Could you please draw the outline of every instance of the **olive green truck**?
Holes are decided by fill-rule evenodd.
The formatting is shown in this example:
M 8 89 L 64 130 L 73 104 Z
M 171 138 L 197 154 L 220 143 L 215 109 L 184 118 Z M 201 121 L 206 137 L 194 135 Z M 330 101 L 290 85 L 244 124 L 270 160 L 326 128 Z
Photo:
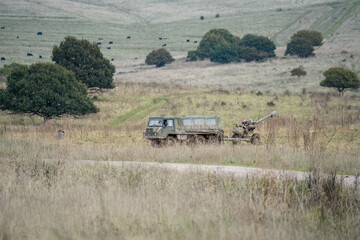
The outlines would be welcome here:
M 275 111 L 270 114 L 256 121 L 251 119 L 242 121 L 242 125 L 238 125 L 232 130 L 233 134 L 232 137 L 224 136 L 224 131 L 221 126 L 221 121 L 220 117 L 214 116 L 197 116 L 177 117 L 173 116 L 159 117 L 150 117 L 148 123 L 146 130 L 143 134 L 143 138 L 144 138 L 150 141 L 152 146 L 173 146 L 179 144 L 186 144 L 190 145 L 203 144 L 221 144 L 225 141 L 230 141 L 234 144 L 238 144 L 242 141 L 249 142 L 253 144 L 260 144 L 260 135 L 257 133 L 252 133 L 258 124 L 270 117 L 276 116 L 277 112 Z

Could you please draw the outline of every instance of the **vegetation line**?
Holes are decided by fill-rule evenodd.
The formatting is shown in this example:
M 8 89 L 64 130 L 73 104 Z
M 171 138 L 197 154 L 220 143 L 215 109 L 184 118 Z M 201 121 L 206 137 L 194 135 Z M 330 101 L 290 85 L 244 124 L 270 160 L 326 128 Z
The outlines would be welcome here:
M 281 30 L 274 34 L 272 38 L 271 39 L 276 42 L 276 39 L 278 36 L 279 35 L 285 31 L 293 25 L 298 22 L 305 16 L 311 12 L 311 10 L 309 10 L 307 11 L 301 15 L 292 22 L 291 22 L 288 24 Z
M 344 15 L 331 26 L 323 33 L 324 38 L 327 38 L 328 36 L 336 31 L 349 17 L 357 8 L 360 4 L 360 0 L 356 0 L 358 1 L 354 1 L 353 5 L 346 11 Z
M 112 121 L 112 125 L 122 125 L 128 121 L 133 120 L 137 120 L 142 119 L 149 113 L 161 107 L 166 101 L 166 96 L 161 96 L 163 97 L 158 97 L 151 100 L 151 101 L 144 105 L 140 106 L 140 107 L 130 111 L 116 119 Z
M 111 125 L 122 125 L 127 122 L 131 120 L 135 121 L 143 119 L 150 113 L 158 109 L 164 105 L 167 101 L 169 99 L 183 97 L 188 95 L 192 95 L 194 93 L 181 93 L 176 95 L 166 96 L 157 97 L 153 99 L 152 99 L 147 103 L 139 107 L 128 112 L 112 121 Z

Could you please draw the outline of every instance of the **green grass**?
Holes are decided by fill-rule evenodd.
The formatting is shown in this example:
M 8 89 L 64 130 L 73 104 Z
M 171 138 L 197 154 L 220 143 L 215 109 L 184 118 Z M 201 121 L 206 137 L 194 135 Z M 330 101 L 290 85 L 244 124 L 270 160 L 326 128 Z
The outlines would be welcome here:
M 159 5 L 165 8 L 160 15 L 159 9 L 148 3 L 124 6 L 120 3 L 113 1 L 106 3 L 99 3 L 92 1 L 87 1 L 84 5 L 66 1 L 61 6 L 57 4 L 40 3 L 36 5 L 30 2 L 26 9 L 13 5 L 11 1 L 6 1 L 2 4 L 1 25 L 7 28 L 0 31 L 1 46 L 0 51 L 7 60 L 1 64 L 15 62 L 28 64 L 40 61 L 50 61 L 52 48 L 67 36 L 72 35 L 92 41 L 101 41 L 104 55 L 108 58 L 113 58 L 118 61 L 126 59 L 143 58 L 153 49 L 159 48 L 162 44 L 166 43 L 169 50 L 176 56 L 184 56 L 188 51 L 196 48 L 195 40 L 199 41 L 206 32 L 213 28 L 226 28 L 240 37 L 249 33 L 254 33 L 272 37 L 281 46 L 285 45 L 293 33 L 303 28 L 298 22 L 309 15 L 316 14 L 311 21 L 317 20 L 312 24 L 312 29 L 323 31 L 326 37 L 340 27 L 357 9 L 358 1 L 353 3 L 349 1 L 333 4 L 323 3 L 303 4 L 283 3 L 279 6 L 269 1 L 253 1 L 254 10 L 244 1 L 236 1 L 226 4 L 215 1 L 203 6 L 198 3 L 192 7 L 192 12 L 188 12 L 187 5 L 181 2 L 177 3 L 178 9 L 172 7 L 170 2 L 163 2 Z M 108 41 L 114 41 L 111 50 L 106 49 Z M 27 52 L 33 53 L 35 57 L 26 57 Z M 199 15 L 205 15 L 205 20 L 199 20 Z M 215 12 L 220 13 L 220 17 L 215 19 Z M 274 11 L 279 7 L 283 8 L 281 12 Z M 43 32 L 42 36 L 35 35 L 39 31 Z M 335 22 L 331 20 L 329 16 L 337 18 Z M 168 38 L 159 42 L 159 37 Z M 192 43 L 186 43 L 186 39 L 190 39 Z M 343 8 L 347 8 L 346 12 L 342 11 Z M 354 36 L 359 32 L 353 32 Z M 125 38 L 131 35 L 131 39 Z M 40 54 L 43 58 L 39 59 Z

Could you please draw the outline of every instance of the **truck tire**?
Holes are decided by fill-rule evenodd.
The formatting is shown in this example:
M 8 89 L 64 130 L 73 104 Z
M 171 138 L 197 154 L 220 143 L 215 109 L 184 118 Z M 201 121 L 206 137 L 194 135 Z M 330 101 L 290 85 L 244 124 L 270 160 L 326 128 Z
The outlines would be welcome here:
M 255 133 L 251 136 L 250 140 L 251 144 L 255 145 L 259 145 L 261 143 L 261 139 L 260 134 L 256 133 Z
M 174 137 L 170 136 L 168 136 L 165 141 L 165 146 L 172 147 L 176 146 L 177 142 L 177 141 Z
M 151 140 L 151 146 L 154 147 L 160 147 L 161 145 L 159 140 L 155 139 Z
M 204 136 L 200 135 L 199 134 L 196 138 L 197 144 L 201 145 L 205 145 L 206 144 L 206 140 Z
M 214 135 L 210 135 L 207 140 L 207 144 L 210 145 L 216 145 L 220 143 L 218 142 L 220 142 L 218 137 Z

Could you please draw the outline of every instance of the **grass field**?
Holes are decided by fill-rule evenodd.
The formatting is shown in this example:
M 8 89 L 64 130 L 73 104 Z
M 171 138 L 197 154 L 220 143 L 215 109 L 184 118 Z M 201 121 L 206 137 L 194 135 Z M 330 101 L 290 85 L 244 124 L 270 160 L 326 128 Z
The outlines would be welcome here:
M 16 115 L 0 111 L 0 240 L 17 239 L 357 239 L 359 235 L 360 195 L 358 186 L 347 188 L 335 183 L 332 177 L 336 174 L 360 176 L 360 96 L 358 91 L 348 92 L 341 98 L 335 90 L 319 88 L 319 83 L 323 78 L 322 72 L 330 67 L 343 66 L 360 74 L 360 0 L 328 1 L 323 0 L 259 1 L 220 1 L 154 0 L 150 1 L 80 0 L 1 0 L 0 8 L 0 57 L 5 57 L 0 66 L 14 62 L 27 64 L 51 61 L 51 49 L 69 34 L 101 43 L 101 52 L 116 66 L 115 89 L 99 92 L 91 96 L 101 112 L 81 117 L 66 116 L 43 123 L 43 119 L 35 116 Z M 257 119 L 274 110 L 278 110 L 278 116 L 261 124 L 257 130 L 261 135 L 263 144 L 255 146 L 246 143 L 234 146 L 229 142 L 219 146 L 152 148 L 142 137 L 149 116 L 217 115 L 221 117 L 225 135 L 230 135 L 234 124 L 250 118 Z M 253 32 L 270 37 L 277 45 L 276 58 L 258 63 L 218 64 L 207 61 L 185 62 L 187 51 L 195 49 L 203 34 L 213 28 L 226 28 L 239 37 Z M 310 171 L 312 178 L 302 182 L 286 179 L 261 178 L 241 180 L 233 176 L 208 174 L 196 172 L 178 173 L 153 169 L 76 165 L 73 160 L 85 160 L 192 163 L 245 166 L 285 170 Z M 315 50 L 316 57 L 304 59 L 283 56 L 286 44 L 294 33 L 301 29 L 320 30 L 325 38 L 324 45 Z M 177 61 L 162 68 L 147 66 L 143 62 L 148 52 L 165 44 Z M 290 77 L 290 70 L 303 65 L 308 74 L 304 77 Z M 54 137 L 59 129 L 65 130 L 65 139 L 58 140 Z M 328 179 L 319 179 L 320 172 L 330 174 Z M 0 77 L 0 86 L 5 87 L 5 78 Z M 26 53 L 32 53 L 34 57 L 26 57 Z

